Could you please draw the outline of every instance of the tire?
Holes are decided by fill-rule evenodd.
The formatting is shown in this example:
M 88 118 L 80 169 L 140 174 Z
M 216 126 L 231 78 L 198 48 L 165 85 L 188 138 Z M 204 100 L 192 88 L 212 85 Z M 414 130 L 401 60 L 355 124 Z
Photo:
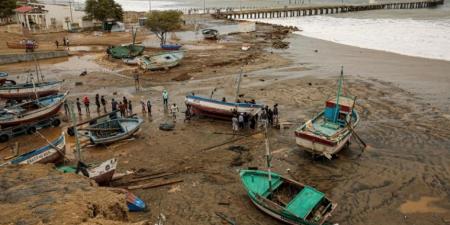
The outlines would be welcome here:
M 4 135 L 0 135 L 0 143 L 3 143 L 8 141 L 9 140 L 9 136 L 6 134 L 2 134 Z
M 75 134 L 74 128 L 73 127 L 69 127 L 68 129 L 67 127 L 67 132 L 69 135 L 70 136 L 74 136 Z
M 60 119 L 56 118 L 58 119 L 54 119 L 51 123 L 53 127 L 58 127 L 61 123 Z
M 28 134 L 34 134 L 36 131 L 36 127 L 32 126 L 28 128 L 27 131 Z

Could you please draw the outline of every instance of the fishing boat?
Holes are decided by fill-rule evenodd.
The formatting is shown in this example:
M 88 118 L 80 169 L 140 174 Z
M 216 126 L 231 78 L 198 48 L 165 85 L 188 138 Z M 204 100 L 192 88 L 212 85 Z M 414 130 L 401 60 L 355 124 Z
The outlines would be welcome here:
M 87 165 L 81 162 L 79 162 L 77 166 L 66 166 L 58 167 L 58 170 L 64 173 L 74 173 L 85 176 L 95 181 L 100 185 L 104 184 L 108 184 L 111 180 L 115 172 L 118 163 L 117 159 L 113 158 L 108 160 L 107 160 L 98 165 Z
M 193 95 L 189 95 L 185 97 L 185 103 L 190 107 L 191 111 L 194 115 L 202 115 L 222 119 L 228 119 L 232 118 L 234 113 L 246 113 L 253 116 L 260 112 L 264 106 L 260 104 L 252 103 L 224 102 L 226 101 L 217 100 L 205 97 L 197 96 Z
M 109 47 L 106 49 L 106 53 L 112 57 L 117 59 L 130 58 L 136 57 L 141 55 L 145 48 L 143 45 L 137 45 L 135 39 L 136 41 L 136 37 L 137 29 L 133 29 L 131 30 L 132 36 L 132 40 L 131 44 L 126 44 L 118 46 L 113 46 Z
M 98 124 L 92 125 L 87 128 L 83 128 L 82 130 L 88 130 L 88 135 L 87 135 L 90 139 L 91 143 L 96 144 L 107 144 L 128 138 L 136 132 L 138 131 L 143 121 L 141 118 L 121 118 L 109 120 Z
M 0 98 L 15 100 L 31 99 L 35 99 L 37 97 L 43 97 L 56 94 L 59 92 L 62 81 L 50 81 L 34 83 L 30 82 L 22 83 L 17 84 L 14 80 L 4 80 L 0 80 Z
M 239 97 L 240 83 L 242 75 L 242 69 L 238 76 L 235 97 L 235 102 L 228 102 L 224 100 L 216 100 L 211 98 L 214 93 L 215 89 L 209 98 L 193 95 L 187 95 L 185 98 L 185 103 L 190 109 L 193 115 L 202 115 L 214 118 L 223 119 L 231 119 L 235 113 L 245 113 L 251 116 L 255 116 L 257 114 L 263 109 L 264 105 L 260 104 L 257 104 L 254 100 L 246 102 L 239 102 Z
M 122 60 L 125 64 L 132 65 L 136 65 L 138 64 L 138 60 L 135 56 L 134 58 L 123 58 Z
M 14 164 L 28 164 L 43 163 L 41 164 L 50 163 L 57 163 L 63 161 L 65 155 L 66 147 L 65 149 L 66 144 L 65 135 L 63 134 L 50 143 L 42 147 L 38 148 L 16 157 L 13 159 L 1 165 L 1 166 L 5 165 Z
M 147 70 L 155 70 L 168 69 L 176 66 L 180 63 L 184 56 L 184 51 L 173 51 L 169 52 L 165 52 L 150 56 L 145 55 L 145 56 L 140 57 L 138 64 L 139 64 L 142 69 Z
M 213 29 L 203 29 L 202 32 L 204 39 L 218 39 L 219 32 L 217 31 L 219 30 Z
M 265 132 L 265 145 L 266 151 L 267 171 L 261 170 L 240 170 L 240 178 L 242 183 L 245 188 L 250 199 L 255 206 L 265 213 L 279 220 L 289 224 L 298 225 L 321 225 L 325 223 L 337 206 L 337 204 L 328 199 L 325 194 L 312 187 L 282 176 L 271 171 L 271 155 L 267 133 L 267 126 Z
M 38 43 L 32 40 L 22 40 L 18 42 L 6 42 L 8 48 L 13 49 L 23 49 L 30 48 L 37 49 L 38 47 Z
M 271 216 L 279 220 L 289 224 L 316 225 L 323 225 L 335 209 L 337 205 L 325 196 L 325 194 L 319 191 L 314 188 L 284 177 L 276 173 L 259 170 L 240 170 L 240 176 L 241 180 L 253 204 L 262 211 Z
M 165 50 L 170 50 L 174 51 L 179 50 L 182 46 L 183 45 L 175 44 L 161 44 L 160 47 Z
M 2 128 L 24 124 L 41 119 L 47 118 L 52 116 L 58 113 L 66 98 L 68 91 L 64 94 L 59 94 L 40 98 L 30 101 L 11 106 L 0 110 L 0 126 Z
M 343 68 L 338 83 L 338 88 L 336 96 L 329 99 L 325 102 L 325 109 L 313 118 L 302 125 L 295 130 L 296 143 L 307 151 L 312 153 L 315 156 L 324 156 L 330 159 L 337 153 L 349 144 L 350 139 L 354 134 L 354 128 L 358 125 L 360 118 L 354 107 L 355 105 L 356 97 L 342 94 L 343 78 Z

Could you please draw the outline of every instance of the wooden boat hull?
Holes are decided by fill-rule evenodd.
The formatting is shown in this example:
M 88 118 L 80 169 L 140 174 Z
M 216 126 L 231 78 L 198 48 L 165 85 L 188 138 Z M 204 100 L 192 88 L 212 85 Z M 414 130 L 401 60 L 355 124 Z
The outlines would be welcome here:
M 173 50 L 171 51 L 175 50 L 179 50 L 182 46 L 181 45 L 171 44 L 164 44 L 166 45 L 161 45 L 160 47 L 165 50 Z
M 179 65 L 181 61 L 184 57 L 184 51 L 174 51 L 170 52 L 166 52 L 150 56 L 146 56 L 140 57 L 138 63 L 141 68 L 145 70 L 157 70 L 168 69 Z
M 224 102 L 205 98 L 197 96 L 186 96 L 185 101 L 186 105 L 190 105 L 193 114 L 198 115 L 203 115 L 215 118 L 224 119 L 231 119 L 233 116 L 233 111 L 235 110 L 239 113 L 246 113 L 252 116 L 256 115 L 263 107 L 263 105 L 247 103 L 240 103 Z
M 139 130 L 143 122 L 143 120 L 139 118 L 118 118 L 120 119 L 116 119 L 104 122 L 105 123 L 97 124 L 90 127 L 96 129 L 94 128 L 102 127 L 107 124 L 116 121 L 120 124 L 122 131 L 122 132 L 117 134 L 113 136 L 101 137 L 97 137 L 99 136 L 95 134 L 95 131 L 89 131 L 89 136 L 92 144 L 109 144 L 118 141 L 123 140 L 128 138 Z
M 59 137 L 53 141 L 51 145 L 50 144 L 34 150 L 17 157 L 9 162 L 8 164 L 28 164 L 43 163 L 41 164 L 50 163 L 58 163 L 63 161 L 66 149 L 66 142 L 64 134 Z M 58 150 L 53 147 L 53 146 L 57 146 Z
M 304 131 L 306 124 L 307 123 L 303 124 L 300 128 L 295 131 L 296 143 L 306 151 L 311 153 L 315 155 L 324 156 L 331 159 L 333 155 L 337 154 L 339 152 L 346 147 L 349 142 L 351 138 L 353 133 L 352 129 L 357 126 L 359 122 L 359 115 L 354 111 L 355 118 L 352 124 L 352 128 L 346 127 L 342 128 L 338 136 L 331 139 L 322 135 L 314 134 L 313 133 Z M 316 120 L 323 115 L 323 112 L 314 117 L 312 121 Z
M 109 184 L 115 172 L 118 163 L 117 159 L 113 158 L 112 158 L 101 163 L 100 165 L 96 166 L 89 167 L 83 166 L 85 167 L 80 167 L 80 171 L 77 171 L 77 166 L 68 166 L 58 167 L 58 170 L 64 173 L 76 173 L 79 175 L 85 176 L 95 181 L 100 185 L 107 184 Z
M 67 92 L 66 94 L 57 96 L 54 97 L 58 99 L 50 105 L 31 111 L 19 115 L 15 115 L 14 118 L 11 118 L 3 120 L 0 119 L 0 127 L 4 128 L 24 124 L 42 119 L 50 117 L 58 113 L 62 106 L 64 102 L 67 95 Z M 53 97 L 51 95 L 50 97 L 40 98 L 41 99 L 45 99 Z M 40 100 L 38 101 L 42 101 L 44 100 Z M 37 101 L 39 100 L 34 100 Z
M 248 186 L 249 179 L 244 176 L 251 177 L 250 182 L 253 181 L 258 184 L 262 181 L 259 177 L 262 175 L 268 176 L 266 171 L 240 170 L 240 176 L 249 197 L 253 204 L 259 209 L 270 216 L 280 221 L 294 225 L 321 225 L 325 223 L 337 206 L 337 204 L 333 203 L 321 193 L 316 190 L 315 189 L 297 182 L 283 177 L 275 173 L 272 173 L 272 178 L 274 178 L 273 188 L 276 190 L 284 183 L 314 191 L 320 193 L 320 199 L 318 199 L 317 204 L 310 205 L 313 211 L 305 210 L 305 217 L 303 218 L 297 215 L 296 213 L 302 213 L 293 211 L 287 206 L 282 206 L 274 201 L 268 199 L 268 197 L 263 197 L 264 193 L 257 193 L 252 191 L 256 190 L 265 192 L 265 188 L 268 188 L 268 184 L 264 187 L 260 187 L 253 189 Z M 312 215 L 317 218 L 315 213 L 320 213 L 317 221 L 304 220 Z M 294 196 L 293 201 L 297 201 L 295 203 L 303 202 L 304 198 L 297 199 L 297 196 Z M 322 203 L 323 204 L 328 205 L 323 212 L 319 209 Z M 314 197 L 314 195 L 306 194 L 302 196 L 309 196 Z M 300 192 L 295 195 L 298 195 Z
M 36 99 L 36 95 L 39 97 L 43 97 L 51 95 L 54 95 L 58 93 L 58 90 L 54 89 L 52 90 L 45 90 L 33 92 L 34 91 L 28 92 L 24 91 L 16 90 L 16 92 L 12 91 L 6 92 L 8 93 L 0 91 L 0 98 L 7 99 L 15 100 L 32 99 Z
M 99 185 L 106 184 L 107 184 L 111 181 L 116 169 L 117 165 L 117 160 L 114 158 L 104 162 L 98 166 L 97 167 L 89 168 L 87 170 L 89 174 L 89 178 L 96 181 Z

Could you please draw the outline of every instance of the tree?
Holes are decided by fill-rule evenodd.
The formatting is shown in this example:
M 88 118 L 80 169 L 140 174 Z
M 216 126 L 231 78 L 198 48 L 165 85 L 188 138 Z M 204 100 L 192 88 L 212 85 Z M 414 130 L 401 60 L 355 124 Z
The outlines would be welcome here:
M 14 10 L 17 6 L 16 4 L 16 0 L 0 0 L 0 18 L 6 18 L 11 16 L 15 14 Z
M 174 31 L 181 28 L 182 21 L 181 17 L 183 12 L 172 10 L 168 11 L 153 11 L 147 15 L 146 26 L 148 28 L 159 38 L 162 44 L 166 44 L 166 37 L 168 32 Z
M 120 21 L 122 21 L 123 17 L 123 11 L 121 5 L 117 3 L 113 0 L 87 0 L 86 3 L 85 11 L 88 19 L 95 19 L 100 21 L 104 21 L 107 19 L 114 19 Z

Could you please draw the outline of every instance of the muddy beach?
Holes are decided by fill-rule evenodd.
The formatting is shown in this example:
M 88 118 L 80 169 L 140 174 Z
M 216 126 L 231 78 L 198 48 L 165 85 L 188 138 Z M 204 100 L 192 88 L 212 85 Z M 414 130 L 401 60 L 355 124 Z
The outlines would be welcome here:
M 240 93 L 271 106 L 277 102 L 280 107 L 280 120 L 291 125 L 282 130 L 270 129 L 270 142 L 273 153 L 272 170 L 312 186 L 328 194 L 339 205 L 331 220 L 335 223 L 352 225 L 367 224 L 450 224 L 450 95 L 449 62 L 417 58 L 351 47 L 285 33 L 279 37 L 291 43 L 287 50 L 272 49 L 273 27 L 259 24 L 254 32 L 228 35 L 225 42 L 188 41 L 192 46 L 210 46 L 189 50 L 181 65 L 168 71 L 146 72 L 141 77 L 141 90 L 136 92 L 131 74 L 135 68 L 107 58 L 103 51 L 74 51 L 74 55 L 68 58 L 41 61 L 40 65 L 46 79 L 65 79 L 63 90 L 70 90 L 70 100 L 89 94 L 92 99 L 97 92 L 109 100 L 125 96 L 133 102 L 135 112 L 146 120 L 141 129 L 133 139 L 102 147 L 87 147 L 83 149 L 83 160 L 97 162 L 114 157 L 119 159 L 118 171 L 143 170 L 150 172 L 171 172 L 184 181 L 170 186 L 134 191 L 151 207 L 148 212 L 128 214 L 127 221 L 132 222 L 147 220 L 154 224 L 160 212 L 167 217 L 166 224 L 225 224 L 214 212 L 221 212 L 233 218 L 239 224 L 279 224 L 279 222 L 260 212 L 249 200 L 239 179 L 238 169 L 265 166 L 263 135 L 242 131 L 242 135 L 249 135 L 229 144 L 209 149 L 210 147 L 233 139 L 230 122 L 199 118 L 186 122 L 180 112 L 174 131 L 166 132 L 158 129 L 159 124 L 172 120 L 162 106 L 161 91 L 168 88 L 171 103 L 176 102 L 184 112 L 184 96 L 191 92 L 207 96 L 216 87 L 215 98 L 233 98 L 236 77 L 242 64 L 244 73 Z M 356 131 L 370 146 L 362 152 L 356 141 L 333 160 L 314 160 L 296 145 L 293 132 L 298 125 L 306 121 L 322 109 L 326 98 L 335 94 L 337 78 L 341 64 L 345 66 L 345 89 L 358 97 L 357 108 L 363 118 Z M 23 151 L 40 146 L 46 142 L 35 136 L 22 136 L 2 144 L 0 148 L 19 142 Z M 0 70 L 9 72 L 11 77 L 25 79 L 26 71 L 33 67 L 32 62 L 0 66 Z M 141 114 L 140 99 L 151 99 L 153 106 L 152 116 Z M 68 124 L 64 123 L 62 127 L 40 130 L 49 140 L 59 135 Z M 2 217 L 0 224 L 15 224 L 18 220 Z M 242 43 L 253 44 L 249 51 L 240 50 Z M 11 154 L 8 149 L 0 151 L 1 159 Z M 65 217 L 67 224 L 77 224 L 76 220 Z M 74 150 L 73 139 L 70 139 L 70 152 Z M 78 75 L 85 69 L 89 72 L 83 77 Z M 243 146 L 237 152 L 231 146 Z M 123 218 L 106 218 L 122 222 Z M 50 224 L 58 224 L 51 220 L 45 220 Z

